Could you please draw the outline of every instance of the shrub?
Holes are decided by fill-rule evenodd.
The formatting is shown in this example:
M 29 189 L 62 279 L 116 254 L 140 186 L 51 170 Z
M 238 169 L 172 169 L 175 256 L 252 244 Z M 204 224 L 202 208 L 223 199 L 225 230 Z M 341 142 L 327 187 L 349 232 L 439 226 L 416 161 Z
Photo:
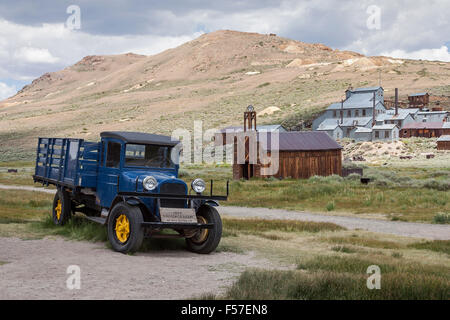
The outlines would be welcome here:
M 449 224 L 450 222 L 450 214 L 446 213 L 437 213 L 433 218 L 433 223 L 440 224 Z
M 335 208 L 335 203 L 333 202 L 331 202 L 327 204 L 326 207 L 327 211 L 333 211 Z

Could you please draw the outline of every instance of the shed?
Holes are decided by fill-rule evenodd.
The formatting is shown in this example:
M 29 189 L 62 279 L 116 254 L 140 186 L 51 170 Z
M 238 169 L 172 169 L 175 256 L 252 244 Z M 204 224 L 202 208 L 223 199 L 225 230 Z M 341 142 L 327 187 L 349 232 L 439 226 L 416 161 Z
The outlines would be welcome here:
M 444 135 L 439 138 L 438 137 L 437 144 L 437 149 L 440 150 L 450 150 L 450 135 Z
M 379 140 L 394 141 L 398 140 L 399 136 L 399 129 L 397 125 L 395 124 L 384 124 L 382 125 L 376 125 L 372 127 L 372 140 Z
M 412 94 L 408 96 L 409 105 L 412 107 L 423 107 L 429 104 L 429 94 L 425 92 L 421 93 L 418 93 Z
M 244 178 L 273 176 L 279 178 L 308 178 L 315 175 L 327 176 L 335 174 L 340 176 L 342 172 L 342 161 L 341 146 L 325 132 L 315 132 L 306 131 L 302 132 L 282 132 L 278 133 L 268 132 L 255 132 L 256 146 L 254 146 L 258 152 L 258 158 L 256 164 L 250 164 L 249 162 L 239 163 L 237 154 L 239 146 L 237 142 L 239 138 L 235 139 L 234 149 L 233 178 L 238 179 Z M 278 171 L 269 175 L 265 174 L 266 163 L 273 161 L 278 161 Z M 277 135 L 279 139 L 278 150 L 272 150 L 272 141 Z M 251 149 L 252 145 L 246 145 L 246 149 Z M 278 158 L 276 158 L 274 151 L 278 151 Z M 272 156 L 274 158 L 269 161 Z

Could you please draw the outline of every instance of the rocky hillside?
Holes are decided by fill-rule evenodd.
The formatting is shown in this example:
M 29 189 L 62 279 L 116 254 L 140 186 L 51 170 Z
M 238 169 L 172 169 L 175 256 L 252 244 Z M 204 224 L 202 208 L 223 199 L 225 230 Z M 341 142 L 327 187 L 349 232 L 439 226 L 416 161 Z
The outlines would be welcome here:
M 450 63 L 393 59 L 388 57 L 369 57 L 353 52 L 335 50 L 322 44 L 311 44 L 271 35 L 230 31 L 217 31 L 202 36 L 173 49 L 151 56 L 144 56 L 131 53 L 109 56 L 87 56 L 74 65 L 57 72 L 45 74 L 24 88 L 15 96 L 0 102 L 0 149 L 2 153 L 0 160 L 31 157 L 37 135 L 78 137 L 95 140 L 100 132 L 106 130 L 136 130 L 167 134 L 180 127 L 192 130 L 194 120 L 204 120 L 204 128 L 221 127 L 240 123 L 242 110 L 249 104 L 253 104 L 260 115 L 258 123 L 269 123 L 286 122 L 295 125 L 332 102 L 339 100 L 348 86 L 356 87 L 378 85 L 380 75 L 387 95 L 393 94 L 393 87 L 399 87 L 401 94 L 430 90 L 442 95 L 450 95 Z

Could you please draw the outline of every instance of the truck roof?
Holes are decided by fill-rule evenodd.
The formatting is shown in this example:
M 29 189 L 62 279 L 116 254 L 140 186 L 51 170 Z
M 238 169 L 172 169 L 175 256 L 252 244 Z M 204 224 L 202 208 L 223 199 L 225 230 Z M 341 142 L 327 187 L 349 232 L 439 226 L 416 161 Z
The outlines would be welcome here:
M 101 132 L 100 135 L 103 138 L 113 138 L 121 140 L 127 143 L 147 144 L 151 144 L 169 146 L 176 146 L 179 142 L 178 140 L 174 140 L 169 136 L 159 135 L 140 132 L 115 131 L 114 131 Z

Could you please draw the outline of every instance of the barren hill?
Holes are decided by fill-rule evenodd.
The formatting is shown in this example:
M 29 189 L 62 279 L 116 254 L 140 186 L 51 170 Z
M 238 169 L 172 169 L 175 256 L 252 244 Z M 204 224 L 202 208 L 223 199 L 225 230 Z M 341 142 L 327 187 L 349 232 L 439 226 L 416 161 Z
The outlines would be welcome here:
M 258 112 L 270 110 L 258 119 L 258 123 L 285 122 L 293 126 L 312 113 L 322 109 L 331 102 L 339 100 L 349 85 L 356 87 L 377 85 L 380 77 L 387 96 L 391 95 L 394 87 L 399 87 L 401 95 L 427 90 L 439 95 L 450 96 L 450 63 L 393 59 L 388 57 L 369 57 L 353 52 L 334 50 L 322 44 L 311 44 L 275 36 L 226 30 L 205 34 L 194 40 L 152 56 L 144 56 L 131 53 L 107 56 L 87 56 L 74 65 L 57 72 L 45 74 L 24 88 L 15 96 L 0 102 L 0 149 L 2 153 L 0 160 L 32 157 L 36 136 L 51 136 L 78 137 L 95 140 L 100 132 L 106 130 L 134 130 L 168 134 L 176 128 L 180 127 L 192 130 L 194 120 L 204 120 L 204 128 L 221 127 L 240 123 L 242 110 L 249 104 L 253 104 Z

